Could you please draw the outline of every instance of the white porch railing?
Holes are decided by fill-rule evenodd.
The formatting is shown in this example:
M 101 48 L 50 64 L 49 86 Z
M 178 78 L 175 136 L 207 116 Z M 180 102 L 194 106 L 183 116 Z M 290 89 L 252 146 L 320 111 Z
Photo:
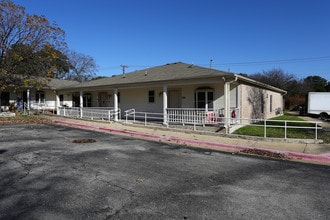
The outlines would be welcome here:
M 179 124 L 186 125 L 184 124 L 197 125 L 205 125 L 224 124 L 225 122 L 224 111 L 223 107 L 222 109 L 208 109 L 210 110 L 191 108 L 168 108 L 167 111 L 167 120 L 168 124 L 174 123 Z M 235 117 L 230 117 L 230 122 L 231 124 L 235 124 L 239 120 L 236 116 L 240 115 L 239 109 L 237 108 L 231 108 L 230 110 L 231 112 L 235 111 Z
M 205 109 L 187 108 L 168 108 L 167 111 L 165 124 L 166 123 L 168 127 L 170 124 L 193 125 L 203 125 L 201 126 L 210 125 L 221 125 L 225 123 L 224 113 L 224 109 L 218 109 L 206 111 Z M 145 125 L 149 122 L 156 123 L 164 123 L 164 113 L 142 112 L 138 112 L 134 109 L 130 109 L 125 111 L 126 124 L 130 119 L 134 122 L 138 121 L 143 122 Z M 235 117 L 229 119 L 229 124 L 234 124 L 238 123 L 239 119 Z M 235 110 L 235 115 L 239 115 L 239 108 L 232 108 L 231 111 Z
M 100 107 L 82 107 L 84 108 L 76 107 L 59 107 L 59 110 L 58 115 L 66 117 L 81 118 L 89 119 L 92 120 L 113 121 L 116 119 L 116 115 L 118 116 L 117 118 L 120 118 L 121 113 L 121 109 L 118 109 L 117 113 L 113 107 L 104 108 Z
M 163 113 L 143 112 L 136 112 L 135 109 L 128 109 L 130 110 L 126 110 L 125 113 L 126 122 L 127 124 L 129 120 L 133 120 L 133 122 L 139 121 L 144 122 L 144 123 L 146 126 L 148 122 L 157 123 L 163 123 L 163 119 L 164 115 Z

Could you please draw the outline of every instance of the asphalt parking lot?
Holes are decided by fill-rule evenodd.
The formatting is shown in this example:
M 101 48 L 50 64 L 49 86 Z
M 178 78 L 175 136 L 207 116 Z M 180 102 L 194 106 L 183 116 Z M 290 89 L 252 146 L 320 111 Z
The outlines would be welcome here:
M 0 125 L 0 219 L 327 219 L 330 215 L 330 167 L 326 166 L 305 164 L 222 153 L 205 149 L 187 148 L 179 145 L 156 142 L 50 124 L 41 125 Z

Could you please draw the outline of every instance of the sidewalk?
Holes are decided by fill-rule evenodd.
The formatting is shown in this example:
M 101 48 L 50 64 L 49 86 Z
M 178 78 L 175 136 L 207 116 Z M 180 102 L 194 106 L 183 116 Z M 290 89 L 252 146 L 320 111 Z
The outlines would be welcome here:
M 226 136 L 221 134 L 206 132 L 205 133 L 199 132 L 181 130 L 179 129 L 155 127 L 118 123 L 101 122 L 97 121 L 91 121 L 53 116 L 48 117 L 54 122 L 61 125 L 75 127 L 103 132 L 140 138 L 156 141 L 185 145 L 194 147 L 211 149 L 216 150 L 234 153 L 242 153 L 255 154 L 263 156 L 269 156 L 281 159 L 285 159 L 304 162 L 330 165 L 330 144 L 318 144 L 313 142 L 313 141 L 305 143 L 298 140 L 268 139 L 258 138 L 254 137 L 248 138 L 233 136 Z

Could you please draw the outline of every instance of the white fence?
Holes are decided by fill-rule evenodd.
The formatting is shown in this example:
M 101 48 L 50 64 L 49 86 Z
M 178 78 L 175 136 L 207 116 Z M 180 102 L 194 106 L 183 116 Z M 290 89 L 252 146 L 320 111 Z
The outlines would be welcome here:
M 314 135 L 316 141 L 318 138 L 318 132 L 322 129 L 319 125 L 323 122 L 299 121 L 276 120 L 258 119 L 251 119 L 235 117 L 240 115 L 239 108 L 231 108 L 231 117 L 227 118 L 224 117 L 224 109 L 215 109 L 207 111 L 204 109 L 182 108 L 168 108 L 166 112 L 166 118 L 163 113 L 142 112 L 138 112 L 133 109 L 126 110 L 124 114 L 127 123 L 130 121 L 144 123 L 144 125 L 151 124 L 164 124 L 168 127 L 171 125 L 193 125 L 194 130 L 196 130 L 196 126 L 201 126 L 203 127 L 208 125 L 220 127 L 226 125 L 226 133 L 228 134 L 232 132 L 237 128 L 245 126 L 259 127 L 263 127 L 263 137 L 266 138 L 272 136 L 269 134 L 271 128 L 283 128 L 283 138 L 287 139 L 292 129 L 303 129 Z M 74 108 L 60 107 L 57 114 L 65 117 L 84 118 L 93 120 L 112 121 L 122 118 L 120 108 L 117 112 L 112 108 L 90 107 L 86 108 L 72 107 Z
M 179 124 L 186 125 L 184 124 L 196 125 L 200 125 L 204 126 L 207 125 L 220 125 L 225 123 L 224 111 L 223 107 L 222 109 L 213 109 L 205 110 L 207 109 L 187 108 L 168 108 L 167 111 L 167 123 L 170 124 Z M 239 108 L 231 108 L 230 110 L 232 118 L 231 116 L 229 119 L 231 124 L 236 123 L 238 122 L 239 118 L 236 117 L 240 115 L 240 111 Z
M 130 120 L 134 122 L 139 121 L 144 123 L 144 125 L 147 125 L 148 122 L 153 123 L 163 123 L 164 114 L 162 113 L 143 112 L 136 112 L 135 109 L 130 109 L 125 111 L 125 115 L 126 123 Z
M 314 134 L 314 139 L 317 140 L 318 138 L 318 131 L 322 130 L 322 127 L 319 125 L 323 123 L 322 122 L 314 121 L 293 121 L 283 120 L 255 119 L 241 118 L 240 121 L 240 127 L 244 126 L 259 127 L 263 127 L 263 138 L 272 137 L 266 133 L 272 128 L 282 128 L 283 130 L 283 139 L 287 139 L 290 133 L 290 129 L 303 129 L 307 131 L 311 131 L 309 132 Z
M 138 112 L 134 109 L 130 109 L 125 111 L 125 115 L 126 123 L 129 121 L 138 122 L 136 121 L 143 122 L 146 126 L 148 122 L 149 123 L 165 123 L 168 127 L 172 124 L 187 125 L 193 125 L 195 130 L 195 126 L 216 125 L 222 126 L 225 122 L 224 109 L 214 109 L 216 110 L 209 109 L 207 112 L 205 109 L 187 108 L 168 108 L 166 111 L 166 118 L 163 113 L 142 112 Z M 228 119 L 230 124 L 237 123 L 239 119 L 235 117 Z M 235 115 L 239 115 L 239 108 L 232 108 L 231 110 Z
M 76 107 L 60 107 L 59 110 L 58 115 L 66 117 L 80 118 L 84 118 L 94 120 L 99 120 L 114 121 L 116 118 L 117 115 L 117 119 L 120 118 L 121 112 L 120 108 L 117 112 L 112 108 L 91 107 L 82 107 L 84 108 Z

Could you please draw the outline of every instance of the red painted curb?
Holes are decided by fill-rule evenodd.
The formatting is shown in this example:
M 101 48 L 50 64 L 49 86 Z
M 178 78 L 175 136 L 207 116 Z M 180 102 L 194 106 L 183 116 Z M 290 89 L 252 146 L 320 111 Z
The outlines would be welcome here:
M 203 141 L 190 139 L 181 138 L 173 137 L 169 136 L 157 135 L 146 133 L 117 129 L 100 127 L 71 122 L 56 120 L 54 120 L 54 123 L 75 127 L 86 129 L 90 129 L 102 131 L 116 134 L 129 136 L 146 139 L 158 141 L 162 141 L 184 145 L 191 145 L 200 147 L 202 146 L 225 151 L 234 152 L 238 152 L 249 149 L 259 150 L 269 152 L 282 154 L 286 156 L 291 159 L 302 161 L 316 162 L 321 163 L 330 163 L 330 156 L 323 155 L 309 154 L 294 152 L 277 150 L 244 146 L 233 145 L 214 142 Z

